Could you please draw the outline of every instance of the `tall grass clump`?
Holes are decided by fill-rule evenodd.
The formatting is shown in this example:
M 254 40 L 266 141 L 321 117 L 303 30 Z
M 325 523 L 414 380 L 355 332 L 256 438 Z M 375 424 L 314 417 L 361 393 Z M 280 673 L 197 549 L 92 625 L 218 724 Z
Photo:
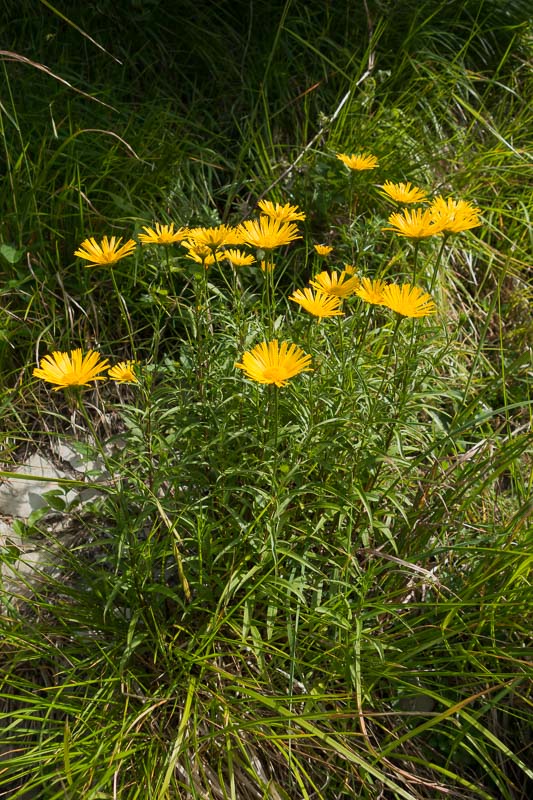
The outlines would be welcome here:
M 15 798 L 281 798 L 367 798 L 525 800 L 531 795 L 531 660 L 528 645 L 531 596 L 531 312 L 527 302 L 529 192 L 525 127 L 530 121 L 524 6 L 481 3 L 365 4 L 357 15 L 346 5 L 282 3 L 251 13 L 248 4 L 218 4 L 215 10 L 184 4 L 182 37 L 168 36 L 173 4 L 135 5 L 129 39 L 117 3 L 105 21 L 90 6 L 68 21 L 52 6 L 47 21 L 19 17 L 10 51 L 34 63 L 7 61 L 2 137 L 12 191 L 2 217 L 2 477 L 10 480 L 30 451 L 76 450 L 82 470 L 60 479 L 43 507 L 3 536 L 0 794 Z M 48 66 L 25 97 L 16 89 L 38 62 Z M 26 546 L 40 555 L 23 569 Z M 68 44 L 63 55 L 54 49 L 60 33 Z M 39 127 L 47 107 L 54 125 Z

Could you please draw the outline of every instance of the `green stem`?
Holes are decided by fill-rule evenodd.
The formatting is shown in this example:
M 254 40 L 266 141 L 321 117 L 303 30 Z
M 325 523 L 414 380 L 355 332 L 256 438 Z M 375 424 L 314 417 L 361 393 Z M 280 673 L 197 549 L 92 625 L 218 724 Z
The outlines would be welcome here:
M 114 269 L 111 266 L 110 270 L 112 278 L 113 287 L 119 303 L 120 313 L 123 320 L 126 326 L 130 343 L 132 359 L 136 360 L 136 351 L 134 342 L 132 326 L 126 302 L 119 290 Z
M 395 340 L 402 318 L 401 314 L 396 314 L 395 324 L 392 335 L 392 339 L 390 343 L 389 350 L 383 371 L 382 379 L 379 388 L 375 394 L 370 410 L 369 417 L 369 423 L 374 418 L 374 410 L 379 397 L 381 397 L 387 377 L 388 370 L 394 349 Z
M 413 273 L 411 282 L 413 286 L 416 285 L 416 280 L 418 268 L 418 257 L 420 240 L 416 238 L 414 246 L 414 256 Z
M 437 258 L 434 268 L 429 290 L 432 293 L 437 278 L 442 257 L 447 240 L 449 236 L 449 233 L 444 233 L 442 242 Z

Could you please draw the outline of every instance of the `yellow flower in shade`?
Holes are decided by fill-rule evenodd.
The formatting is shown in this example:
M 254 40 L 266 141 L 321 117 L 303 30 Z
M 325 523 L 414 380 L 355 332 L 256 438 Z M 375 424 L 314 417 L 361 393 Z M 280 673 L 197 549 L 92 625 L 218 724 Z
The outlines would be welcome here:
M 354 293 L 359 285 L 359 281 L 358 277 L 352 275 L 344 269 L 340 274 L 336 271 L 330 272 L 324 271 L 316 275 L 313 280 L 310 280 L 310 285 L 319 291 L 325 294 L 341 298 L 347 297 Z
M 245 252 L 235 249 L 229 249 L 224 252 L 224 260 L 228 261 L 235 267 L 244 266 L 248 266 L 254 263 L 255 259 L 253 255 L 244 253 Z
M 307 354 L 300 348 L 285 341 L 278 347 L 278 339 L 270 342 L 263 342 L 257 345 L 250 351 L 243 353 L 242 362 L 236 363 L 236 367 L 243 370 L 248 378 L 263 384 L 273 384 L 279 387 L 284 387 L 289 379 L 304 371 L 312 371 L 310 366 L 311 356 Z
M 300 305 L 307 311 L 315 316 L 321 318 L 344 315 L 340 308 L 341 297 L 329 295 L 319 290 L 314 294 L 312 289 L 307 287 L 302 290 L 297 290 L 288 298 Z
M 74 255 L 91 262 L 85 266 L 110 266 L 132 253 L 136 246 L 136 242 L 130 238 L 125 244 L 121 246 L 122 237 L 117 239 L 114 235 L 109 239 L 105 235 L 100 245 L 93 237 L 86 239 L 74 253 Z
M 131 360 L 120 362 L 108 370 L 108 377 L 120 383 L 138 383 L 138 379 L 135 374 L 134 369 L 135 366 L 138 362 L 137 362 Z
M 260 264 L 261 270 L 265 273 L 271 272 L 274 270 L 275 266 L 274 262 L 270 261 L 261 261 Z
M 375 169 L 378 165 L 378 158 L 370 154 L 364 153 L 348 155 L 346 154 L 337 153 L 336 157 L 340 160 L 350 169 L 356 171 L 361 171 Z
M 40 362 L 40 367 L 33 370 L 33 375 L 55 385 L 54 391 L 64 388 L 88 385 L 92 380 L 106 380 L 99 374 L 108 368 L 109 364 L 107 358 L 100 362 L 100 355 L 90 349 L 84 357 L 81 349 L 75 349 L 69 353 L 56 351 L 42 358 Z
M 185 240 L 180 243 L 188 250 L 187 256 L 186 257 L 200 264 L 204 265 L 206 269 L 211 266 L 216 262 L 220 262 L 225 257 L 225 252 L 221 250 L 213 252 L 206 244 L 197 244 L 193 241 L 189 240 Z
M 293 241 L 302 237 L 294 223 L 281 222 L 264 215 L 258 220 L 247 220 L 239 225 L 238 230 L 242 237 L 242 242 L 251 246 L 264 250 L 270 250 L 288 244 Z
M 427 194 L 422 190 L 414 186 L 412 186 L 410 182 L 404 183 L 399 183 L 395 184 L 390 181 L 386 181 L 381 187 L 383 193 L 396 202 L 401 203 L 415 203 L 427 200 Z
M 457 233 L 471 229 L 480 226 L 481 222 L 478 216 L 480 209 L 474 206 L 469 202 L 462 200 L 457 201 L 451 198 L 445 199 L 441 196 L 437 196 L 432 202 L 429 209 L 435 223 L 441 225 L 441 230 L 445 233 Z
M 383 305 L 404 316 L 417 318 L 427 316 L 436 312 L 435 304 L 430 295 L 418 287 L 407 284 L 400 286 L 396 284 L 389 284 L 383 290 Z
M 157 244 L 164 245 L 169 245 L 175 243 L 180 242 L 189 235 L 190 231 L 186 228 L 181 228 L 174 232 L 174 222 L 167 225 L 162 225 L 159 223 L 155 223 L 155 229 L 143 225 L 144 234 L 139 234 L 139 239 L 143 245 Z
M 387 285 L 385 281 L 378 279 L 373 280 L 365 277 L 361 279 L 360 284 L 355 290 L 355 294 L 368 303 L 378 305 L 383 305 L 383 291 Z
M 415 209 L 411 210 L 404 208 L 401 213 L 394 213 L 389 216 L 388 220 L 392 227 L 386 227 L 382 230 L 390 230 L 399 235 L 415 239 L 425 238 L 442 233 L 443 228 L 439 221 L 436 220 L 432 211 L 428 209 Z
M 299 211 L 298 206 L 287 204 L 283 205 L 266 200 L 262 200 L 258 202 L 258 206 L 263 214 L 273 219 L 276 219 L 281 222 L 301 221 L 305 220 L 306 216 L 304 212 Z
M 200 227 L 194 228 L 189 231 L 188 238 L 198 245 L 203 245 L 209 248 L 213 251 L 225 245 L 237 245 L 242 243 L 242 239 L 236 228 L 221 224 L 215 227 Z
M 314 248 L 317 254 L 321 256 L 327 256 L 333 251 L 333 247 L 325 245 L 320 244 L 316 244 L 315 243 Z

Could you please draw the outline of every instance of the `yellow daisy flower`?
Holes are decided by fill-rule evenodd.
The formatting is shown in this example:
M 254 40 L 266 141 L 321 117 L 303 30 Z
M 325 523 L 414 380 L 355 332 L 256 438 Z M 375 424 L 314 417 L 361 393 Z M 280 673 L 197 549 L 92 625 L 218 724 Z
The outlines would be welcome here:
M 258 220 L 246 220 L 238 226 L 238 230 L 242 237 L 242 242 L 259 249 L 268 250 L 288 244 L 293 241 L 302 237 L 294 223 L 281 222 L 264 215 Z
M 373 280 L 365 277 L 361 279 L 360 284 L 355 290 L 355 294 L 369 304 L 383 305 L 383 292 L 387 284 L 385 281 L 378 279 Z
M 401 213 L 394 213 L 389 216 L 388 220 L 392 227 L 386 227 L 382 230 L 390 230 L 399 235 L 415 239 L 425 238 L 442 233 L 443 229 L 439 221 L 435 219 L 433 212 L 428 209 L 414 209 L 411 211 L 405 207 Z
M 266 200 L 262 200 L 258 202 L 258 206 L 263 214 L 273 219 L 276 219 L 281 222 L 301 221 L 305 220 L 306 216 L 304 212 L 299 211 L 298 206 L 287 204 L 283 205 Z
M 236 367 L 243 370 L 247 377 L 259 383 L 266 384 L 273 384 L 279 387 L 284 387 L 289 379 L 304 371 L 312 371 L 310 366 L 311 356 L 307 354 L 300 348 L 285 341 L 278 347 L 278 339 L 270 342 L 263 342 L 257 345 L 250 351 L 243 353 L 242 362 L 236 363 Z
M 378 158 L 370 154 L 364 153 L 348 155 L 347 154 L 337 153 L 336 157 L 344 163 L 349 169 L 357 171 L 371 170 L 378 166 Z
M 480 226 L 481 222 L 478 216 L 480 209 L 474 206 L 469 202 L 462 200 L 457 201 L 451 198 L 445 199 L 441 196 L 437 196 L 432 202 L 429 209 L 435 223 L 440 225 L 443 233 L 457 233 Z
M 418 287 L 407 284 L 400 286 L 396 284 L 390 284 L 383 289 L 383 305 L 402 315 L 415 318 L 427 316 L 436 313 L 436 307 L 430 295 Z
M 157 244 L 168 245 L 175 243 L 180 242 L 189 235 L 190 231 L 186 228 L 181 228 L 174 232 L 174 222 L 167 225 L 162 225 L 159 223 L 155 223 L 155 229 L 143 225 L 144 234 L 139 234 L 139 239 L 143 245 Z
M 395 184 L 390 181 L 386 181 L 381 187 L 382 191 L 390 198 L 396 202 L 401 203 L 415 203 L 427 200 L 427 193 L 420 189 L 414 186 L 412 186 L 410 182 L 404 183 L 399 183 Z
M 225 252 L 221 250 L 213 252 L 206 244 L 198 244 L 191 240 L 185 240 L 181 242 L 182 246 L 186 248 L 188 252 L 186 257 L 200 264 L 204 265 L 206 269 L 211 266 L 216 262 L 220 262 L 225 257 Z
M 343 315 L 343 313 L 340 309 L 340 297 L 329 295 L 319 290 L 314 294 L 312 289 L 307 287 L 302 290 L 297 290 L 288 298 L 303 307 L 308 312 L 320 318 Z
M 40 367 L 33 370 L 33 375 L 55 385 L 54 392 L 62 388 L 88 385 L 92 380 L 106 380 L 99 374 L 109 367 L 107 358 L 100 362 L 100 355 L 90 349 L 84 357 L 81 349 L 75 349 L 69 353 L 57 351 L 42 358 L 40 362 Z
M 91 262 L 86 267 L 95 266 L 111 266 L 123 258 L 131 254 L 136 247 L 136 243 L 133 239 L 129 239 L 124 245 L 120 246 L 122 238 L 110 237 L 104 236 L 100 245 L 93 236 L 83 241 L 79 249 L 74 252 L 74 255 Z
M 245 252 L 235 249 L 229 249 L 224 252 L 224 260 L 228 261 L 235 267 L 244 266 L 248 266 L 254 263 L 256 259 L 253 255 L 244 253 Z
M 331 246 L 324 245 L 320 244 L 316 244 L 315 243 L 314 248 L 317 254 L 321 256 L 327 256 L 333 251 L 333 247 Z
M 213 251 L 225 245 L 237 245 L 242 243 L 242 239 L 236 228 L 222 224 L 215 227 L 200 227 L 194 228 L 189 231 L 188 238 L 198 245 L 203 245 L 209 248 Z
M 108 377 L 120 383 L 138 383 L 138 379 L 135 374 L 134 369 L 135 365 L 139 362 L 137 362 L 130 360 L 120 362 L 108 370 Z
M 336 271 L 330 272 L 324 271 L 316 275 L 313 280 L 310 280 L 310 285 L 319 291 L 325 294 L 341 298 L 344 298 L 354 293 L 359 285 L 359 280 L 357 276 L 350 277 L 350 273 L 344 270 L 340 274 Z
M 264 273 L 267 272 L 271 272 L 275 269 L 275 265 L 273 261 L 261 261 L 260 264 L 261 269 Z

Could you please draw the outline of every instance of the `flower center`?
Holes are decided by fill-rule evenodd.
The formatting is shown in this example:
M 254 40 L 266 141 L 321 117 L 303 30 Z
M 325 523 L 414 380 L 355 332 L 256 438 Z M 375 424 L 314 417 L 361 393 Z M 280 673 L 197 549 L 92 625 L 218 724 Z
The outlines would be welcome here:
M 286 377 L 283 370 L 278 366 L 272 366 L 266 368 L 263 373 L 265 380 L 274 383 L 281 381 Z

